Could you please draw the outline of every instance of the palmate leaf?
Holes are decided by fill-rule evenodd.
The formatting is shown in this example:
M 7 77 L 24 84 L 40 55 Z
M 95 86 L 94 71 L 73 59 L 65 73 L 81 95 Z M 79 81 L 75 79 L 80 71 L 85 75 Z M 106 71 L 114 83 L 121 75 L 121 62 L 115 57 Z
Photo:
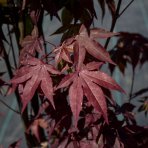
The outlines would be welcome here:
M 116 64 L 110 59 L 110 57 L 108 53 L 103 47 L 102 45 L 94 40 L 96 38 L 106 38 L 110 37 L 114 35 L 116 35 L 116 34 L 108 32 L 106 32 L 100 29 L 94 29 L 90 30 L 90 35 L 89 35 L 87 30 L 85 26 L 83 25 L 82 25 L 79 32 L 79 36 L 78 34 L 75 38 L 76 41 L 74 41 L 78 44 L 79 48 L 79 51 L 80 49 L 82 53 L 84 49 L 85 50 L 91 55 L 97 59 L 104 62 L 108 62 L 112 64 Z M 104 36 L 102 35 L 103 33 L 104 35 Z
M 62 45 L 54 49 L 54 51 L 52 51 L 56 54 L 55 57 L 55 61 L 57 65 L 62 59 L 70 63 L 72 63 L 70 56 L 71 49 L 72 51 L 73 49 L 71 46 L 71 44 L 73 40 L 73 37 L 72 39 L 68 39 L 62 43 Z
M 30 58 L 29 60 L 28 58 L 26 65 L 19 69 L 16 73 L 16 74 L 12 80 L 11 78 L 11 82 L 13 85 L 15 84 L 19 85 L 23 83 L 25 83 L 25 85 L 22 91 L 21 97 L 22 99 L 22 105 L 23 103 L 22 112 L 23 112 L 26 107 L 26 106 L 32 98 L 33 97 L 36 90 L 39 87 L 39 85 L 44 94 L 52 104 L 54 107 L 53 98 L 53 89 L 52 80 L 49 73 L 54 74 L 59 74 L 59 72 L 51 65 L 43 63 L 41 60 L 34 58 Z
M 20 43 L 23 48 L 21 50 L 20 55 L 20 59 L 19 57 L 20 61 L 20 64 L 24 64 L 22 63 L 27 60 L 27 58 L 31 57 L 29 56 L 34 56 L 35 54 L 35 52 L 41 53 L 42 52 L 44 48 L 43 47 L 43 41 L 42 37 L 39 37 L 38 29 L 35 25 L 34 28 L 31 34 L 31 35 L 26 36 L 21 42 L 22 43 Z
M 95 41 L 96 38 L 108 38 L 113 36 L 118 35 L 118 33 L 114 33 L 107 31 L 103 29 L 97 28 L 91 29 L 89 33 L 84 25 L 83 25 L 80 27 L 79 34 L 75 36 L 64 41 L 62 45 L 56 48 L 54 51 L 56 54 L 55 59 L 56 63 L 59 63 L 62 59 L 66 61 L 71 63 L 70 55 L 73 51 L 74 53 L 74 63 L 77 64 L 77 68 L 79 69 L 83 63 L 83 60 L 84 62 L 86 52 L 87 52 L 94 57 L 99 60 L 104 62 L 108 62 L 115 65 L 115 63 L 110 59 L 110 55 L 109 54 L 104 48 L 101 44 Z
M 57 87 L 57 89 L 67 87 L 70 85 L 69 92 L 69 99 L 70 105 L 75 121 L 75 126 L 77 125 L 78 117 L 79 119 L 79 114 L 81 110 L 83 100 L 83 96 L 85 95 L 94 108 L 102 114 L 106 122 L 108 123 L 107 110 L 106 100 L 103 92 L 100 86 L 104 87 L 108 89 L 112 89 L 124 92 L 124 91 L 111 77 L 104 73 L 100 71 L 94 71 L 97 69 L 96 66 L 97 65 L 99 69 L 99 66 L 103 63 L 99 62 L 92 62 L 85 65 L 83 65 L 80 69 L 75 72 L 65 76 Z M 90 65 L 92 65 L 92 68 L 90 68 Z

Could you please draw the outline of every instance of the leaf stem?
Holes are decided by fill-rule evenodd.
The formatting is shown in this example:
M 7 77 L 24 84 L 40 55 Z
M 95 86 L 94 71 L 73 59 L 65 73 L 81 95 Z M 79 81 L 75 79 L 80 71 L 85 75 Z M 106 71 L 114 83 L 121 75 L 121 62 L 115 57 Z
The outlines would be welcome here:
M 45 44 L 46 42 L 56 48 L 56 44 L 55 46 L 54 44 L 50 42 L 45 40 Z
M 8 108 L 14 112 L 18 114 L 22 114 L 18 111 L 17 111 L 10 106 L 2 100 L 0 98 L 0 102 Z

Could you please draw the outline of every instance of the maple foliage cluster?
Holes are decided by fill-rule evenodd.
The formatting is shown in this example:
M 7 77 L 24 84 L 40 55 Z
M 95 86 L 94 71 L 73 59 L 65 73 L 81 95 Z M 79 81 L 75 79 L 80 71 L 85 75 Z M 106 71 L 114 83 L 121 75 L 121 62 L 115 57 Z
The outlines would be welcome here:
M 71 110 L 73 115 L 74 121 L 74 127 L 77 128 L 77 124 L 84 100 L 83 101 L 84 96 L 87 98 L 88 104 L 93 106 L 96 113 L 102 115 L 107 124 L 108 122 L 107 107 L 106 98 L 102 89 L 100 88 L 103 87 L 109 89 L 120 90 L 118 91 L 124 92 L 122 89 L 110 76 L 99 70 L 101 66 L 107 62 L 114 64 L 110 57 L 108 53 L 101 44 L 96 41 L 95 42 L 95 38 L 107 38 L 116 35 L 115 33 L 108 32 L 102 29 L 91 29 L 89 34 L 87 30 L 83 24 L 80 29 L 79 34 L 66 40 L 59 46 L 54 49 L 53 52 L 48 55 L 48 59 L 53 54 L 55 54 L 55 62 L 52 61 L 53 64 L 44 58 L 47 55 L 42 55 L 41 59 L 36 58 L 34 53 L 36 51 L 40 53 L 44 50 L 42 45 L 42 41 L 38 36 L 38 30 L 36 26 L 34 28 L 31 36 L 25 37 L 21 44 L 23 48 L 20 54 L 20 68 L 16 71 L 15 75 L 11 81 L 13 88 L 18 87 L 19 93 L 21 98 L 22 106 L 21 112 L 23 113 L 26 107 L 29 103 L 37 90 L 45 96 L 44 100 L 48 100 L 52 105 L 55 110 L 57 109 L 54 103 L 54 95 L 58 89 L 68 88 L 68 98 Z M 53 85 L 52 75 L 57 76 L 62 74 L 65 75 L 60 81 Z M 88 62 L 86 58 L 86 54 L 88 53 L 96 59 Z M 64 63 L 60 70 L 58 70 L 58 65 L 62 62 Z M 38 135 L 36 130 L 35 132 L 37 136 Z
M 11 79 L 8 84 L 1 77 L 5 74 L 1 71 L 0 75 L 0 94 L 2 94 L 1 88 L 8 87 L 7 95 L 15 92 L 18 103 L 19 111 L 16 111 L 0 100 L 1 102 L 12 110 L 21 115 L 25 128 L 25 136 L 28 147 L 55 148 L 130 148 L 128 147 L 141 148 L 147 144 L 147 128 L 143 127 L 137 125 L 133 112 L 135 106 L 130 102 L 132 99 L 140 96 L 148 91 L 148 89 L 144 88 L 138 91 L 133 93 L 132 88 L 129 97 L 129 102 L 123 103 L 120 107 L 115 101 L 110 90 L 115 90 L 120 92 L 126 94 L 124 90 L 119 86 L 113 78 L 101 70 L 102 66 L 108 65 L 112 74 L 117 64 L 120 71 L 124 74 L 127 63 L 131 64 L 134 76 L 135 69 L 138 63 L 144 64 L 147 60 L 147 46 L 148 40 L 139 34 L 122 33 L 115 33 L 99 28 L 89 28 L 97 16 L 94 7 L 94 0 L 64 0 L 50 0 L 46 1 L 42 0 L 23 0 L 20 7 L 22 16 L 28 19 L 28 15 L 23 16 L 24 11 L 29 10 L 29 18 L 32 23 L 32 31 L 25 35 L 23 39 L 19 42 L 20 48 L 18 65 L 13 73 L 11 70 L 11 65 L 9 62 L 9 57 L 3 45 L 3 41 L 7 41 L 6 40 L 0 27 L 0 54 L 5 60 Z M 43 20 L 42 16 L 45 10 L 52 18 L 54 16 L 60 20 L 63 25 L 52 34 L 63 34 L 60 45 L 56 46 L 45 39 L 41 25 Z M 113 24 L 121 13 L 119 13 L 119 6 L 122 0 L 118 0 L 117 8 L 114 0 L 98 0 L 102 13 L 102 20 L 107 7 L 111 13 Z M 119 37 L 117 44 L 113 49 L 107 52 L 105 48 L 99 41 L 103 39 L 105 40 L 115 36 Z M 138 110 L 143 111 L 147 114 L 147 95 L 140 99 L 141 105 Z M 22 138 L 8 146 L 11 148 L 17 148 L 21 147 Z M 53 46 L 49 52 L 44 45 L 48 43 Z M 12 24 L 14 20 L 10 16 L 9 20 L 5 19 Z M 62 9 L 60 18 L 58 11 Z M 17 29 L 17 21 L 13 29 Z M 28 26 L 23 25 L 26 32 Z M 122 119 L 119 120 L 118 116 L 122 116 Z

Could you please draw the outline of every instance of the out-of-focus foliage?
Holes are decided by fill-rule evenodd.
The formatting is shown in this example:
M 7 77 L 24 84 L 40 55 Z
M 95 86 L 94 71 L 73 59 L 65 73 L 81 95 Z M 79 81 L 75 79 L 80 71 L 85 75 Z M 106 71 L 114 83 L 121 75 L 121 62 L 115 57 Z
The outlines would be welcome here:
M 133 69 L 134 70 L 139 63 L 141 66 L 146 62 L 148 61 L 148 39 L 145 37 L 139 34 L 129 33 L 121 32 L 119 38 L 115 47 L 110 52 L 112 58 L 115 62 L 119 68 L 122 73 L 124 73 L 128 62 L 129 63 L 130 63 Z M 113 73 L 114 67 L 115 66 L 110 65 L 110 68 Z

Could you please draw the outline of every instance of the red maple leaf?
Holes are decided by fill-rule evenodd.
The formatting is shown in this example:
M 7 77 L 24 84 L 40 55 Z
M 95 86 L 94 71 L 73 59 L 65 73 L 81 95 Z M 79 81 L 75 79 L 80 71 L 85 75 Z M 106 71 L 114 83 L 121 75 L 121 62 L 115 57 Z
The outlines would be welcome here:
M 91 55 L 97 59 L 104 62 L 108 62 L 112 64 L 115 64 L 110 58 L 109 54 L 104 48 L 101 44 L 96 41 L 95 42 L 95 38 L 106 38 L 114 36 L 118 34 L 119 33 L 114 33 L 107 31 L 103 29 L 97 28 L 91 29 L 89 34 L 88 32 L 84 25 L 82 25 L 79 31 L 79 34 L 75 36 L 64 41 L 64 43 L 53 51 L 56 53 L 55 59 L 56 63 L 60 62 L 61 60 L 62 59 L 68 62 L 71 62 L 70 56 L 70 52 L 75 52 L 74 55 L 76 59 L 75 58 L 75 62 L 77 62 L 78 66 L 79 69 L 85 58 L 86 51 Z
M 99 62 L 92 62 L 85 65 L 87 66 L 83 65 L 80 70 L 65 76 L 57 87 L 57 89 L 67 87 L 70 85 L 69 92 L 69 100 L 71 109 L 75 119 L 75 123 L 74 123 L 76 126 L 79 117 L 79 113 L 80 113 L 82 107 L 83 97 L 85 95 L 90 103 L 94 106 L 94 108 L 102 114 L 106 122 L 108 122 L 107 112 L 107 108 L 106 101 L 104 94 L 101 88 L 102 87 L 109 89 L 112 89 L 124 92 L 122 88 L 109 76 L 103 72 L 99 71 L 96 71 L 94 70 L 98 68 L 103 64 Z
M 22 93 L 21 95 L 23 107 L 22 108 L 22 113 L 26 107 L 26 106 L 32 98 L 34 95 L 36 90 L 40 85 L 40 87 L 44 94 L 52 104 L 54 107 L 53 98 L 53 87 L 52 80 L 49 73 L 54 74 L 59 74 L 59 72 L 51 65 L 45 63 L 38 59 L 31 57 L 33 58 L 28 59 L 24 66 L 18 70 L 17 70 L 16 74 L 12 80 L 11 78 L 11 82 L 13 85 L 18 84 Z M 21 88 L 22 84 L 21 86 L 22 83 L 26 83 L 25 84 L 24 88 Z
M 56 54 L 55 57 L 55 61 L 57 65 L 62 59 L 70 63 L 72 63 L 70 56 L 70 52 L 74 51 L 73 50 L 73 48 L 72 41 L 73 43 L 73 38 L 69 39 L 68 39 L 63 42 L 62 45 L 61 45 L 58 47 L 54 49 L 54 53 Z
M 25 60 L 31 56 L 34 56 L 36 51 L 40 53 L 44 49 L 43 46 L 43 41 L 42 37 L 39 37 L 38 29 L 35 25 L 34 28 L 31 34 L 31 35 L 26 36 L 21 42 L 21 46 L 24 48 L 21 49 L 20 56 L 20 64 L 22 64 Z
M 55 57 L 55 61 L 57 65 L 62 59 L 70 63 L 72 63 L 70 56 L 70 53 L 73 48 L 73 46 L 71 46 L 72 39 L 68 40 L 67 40 L 62 43 L 62 45 L 54 49 L 54 53 L 56 54 Z
M 82 63 L 84 58 L 82 58 L 82 56 L 85 57 L 85 53 L 86 51 L 91 55 L 99 60 L 104 62 L 108 62 L 112 64 L 115 64 L 110 58 L 109 54 L 104 48 L 101 44 L 95 41 L 95 38 L 106 38 L 116 35 L 116 33 L 114 33 L 108 32 L 102 29 L 96 29 L 98 28 L 92 29 L 91 28 L 90 33 L 88 33 L 88 32 L 84 25 L 82 25 L 79 31 L 79 33 L 80 34 L 76 35 L 74 44 L 77 44 L 73 47 L 77 47 L 77 50 L 79 50 L 79 53 L 77 57 L 79 57 L 78 63 Z

